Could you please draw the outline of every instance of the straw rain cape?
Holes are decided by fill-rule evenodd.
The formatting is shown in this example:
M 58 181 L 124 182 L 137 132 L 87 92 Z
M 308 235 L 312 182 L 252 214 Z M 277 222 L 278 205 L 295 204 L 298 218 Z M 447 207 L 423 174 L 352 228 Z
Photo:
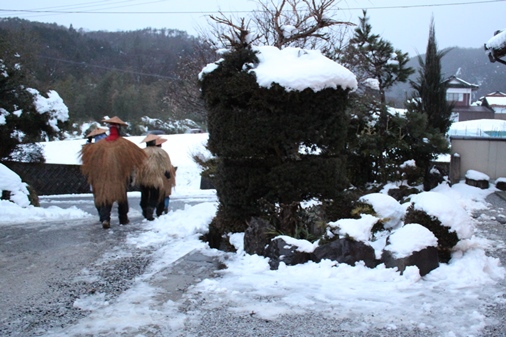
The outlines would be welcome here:
M 172 189 L 176 183 L 175 176 L 176 178 L 176 172 L 173 166 L 172 166 L 170 158 L 166 151 L 159 147 L 149 146 L 143 150 L 147 154 L 147 158 L 142 166 L 135 172 L 135 185 L 139 186 L 156 187 L 164 192 L 160 194 L 160 198 L 171 195 Z M 170 179 L 166 179 L 165 172 L 170 172 Z
M 134 170 L 141 166 L 146 158 L 145 152 L 134 143 L 126 139 L 120 137 L 113 141 L 109 141 L 103 140 L 96 143 L 83 146 L 80 152 L 80 156 L 82 161 L 81 171 L 92 187 L 96 205 L 111 204 L 116 201 L 120 202 L 125 201 L 127 188 Z

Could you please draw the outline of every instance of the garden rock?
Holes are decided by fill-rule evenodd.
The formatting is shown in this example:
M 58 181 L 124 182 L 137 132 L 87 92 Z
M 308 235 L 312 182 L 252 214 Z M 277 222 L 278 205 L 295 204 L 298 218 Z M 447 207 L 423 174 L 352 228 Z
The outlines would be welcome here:
M 302 264 L 310 260 L 310 254 L 305 252 L 297 251 L 298 247 L 294 245 L 289 244 L 281 238 L 275 238 L 270 242 L 265 251 L 265 256 L 269 259 L 269 263 L 271 270 L 277 270 L 281 261 L 288 265 L 293 265 Z
M 385 249 L 382 254 L 381 260 L 387 268 L 393 268 L 397 267 L 400 273 L 403 273 L 407 266 L 417 266 L 419 270 L 421 276 L 425 276 L 427 274 L 431 271 L 439 267 L 438 251 L 436 247 L 427 247 L 419 251 L 415 252 L 410 255 L 405 257 L 399 258 L 395 258 L 391 252 Z
M 326 259 L 348 264 L 354 266 L 359 261 L 363 261 L 367 267 L 373 268 L 377 266 L 378 262 L 375 257 L 375 252 L 372 247 L 362 242 L 353 240 L 346 238 L 341 238 L 320 246 L 315 249 L 312 255 L 312 260 L 319 263 L 321 260 Z
M 489 183 L 490 177 L 487 175 L 481 172 L 473 170 L 468 170 L 465 176 L 465 180 L 466 184 L 472 186 L 477 187 L 483 189 L 488 189 L 489 187 Z
M 467 178 L 466 177 L 465 182 L 466 184 L 472 186 L 477 187 L 481 189 L 488 189 L 489 187 L 489 181 L 487 180 L 478 180 Z
M 391 189 L 388 190 L 388 195 L 400 202 L 404 202 L 410 195 L 419 193 L 419 191 L 417 188 L 405 186 L 406 185 L 402 185 L 397 188 Z
M 263 256 L 266 248 L 270 241 L 274 235 L 276 228 L 268 222 L 260 218 L 252 218 L 252 220 L 248 223 L 248 227 L 245 232 L 244 237 L 244 251 L 249 254 L 255 254 Z
M 495 186 L 498 189 L 502 191 L 506 191 L 506 178 L 501 178 L 503 177 L 496 179 Z

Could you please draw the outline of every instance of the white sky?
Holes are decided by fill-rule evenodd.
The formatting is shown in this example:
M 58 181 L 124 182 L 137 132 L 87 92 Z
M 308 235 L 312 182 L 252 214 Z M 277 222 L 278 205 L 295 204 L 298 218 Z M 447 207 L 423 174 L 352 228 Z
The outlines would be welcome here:
M 373 32 L 392 42 L 395 47 L 413 56 L 425 52 L 429 26 L 433 14 L 436 26 L 436 36 L 440 49 L 453 46 L 480 48 L 491 38 L 496 30 L 505 28 L 504 15 L 506 8 L 506 0 L 415 0 L 407 2 L 403 0 L 341 0 L 338 5 L 344 9 L 336 18 L 345 21 L 357 22 L 363 8 L 367 8 L 373 27 Z M 258 8 L 255 0 L 194 0 L 190 1 L 172 0 L 67 0 L 63 2 L 59 0 L 22 0 L 5 2 L 0 5 L 0 17 L 18 16 L 29 20 L 56 23 L 67 26 L 73 24 L 74 28 L 115 31 L 120 30 L 132 30 L 150 27 L 155 28 L 173 28 L 186 31 L 196 36 L 198 27 L 206 27 L 206 14 L 216 14 L 217 10 L 228 11 L 236 11 L 238 15 L 245 16 L 248 11 Z M 13 12 L 8 10 L 63 11 L 59 14 L 43 12 Z M 118 14 L 118 12 L 132 12 L 136 14 Z M 67 13 L 76 11 L 96 13 Z

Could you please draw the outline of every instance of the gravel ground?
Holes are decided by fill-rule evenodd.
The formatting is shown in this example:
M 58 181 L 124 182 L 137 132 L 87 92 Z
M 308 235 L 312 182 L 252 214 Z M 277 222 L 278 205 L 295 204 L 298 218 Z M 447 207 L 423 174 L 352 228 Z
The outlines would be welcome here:
M 312 337 L 342 336 L 351 337 L 429 337 L 442 336 L 441 334 L 415 328 L 411 330 L 400 329 L 396 330 L 384 329 L 377 329 L 373 331 L 351 333 L 350 327 L 356 326 L 360 322 L 348 320 L 336 322 L 319 313 L 306 314 L 302 317 L 298 316 L 285 316 L 273 321 L 267 321 L 248 315 L 237 316 L 225 309 L 215 308 L 211 310 L 202 310 L 201 302 L 186 303 L 185 312 L 200 311 L 203 315 L 197 319 L 200 323 L 187 325 L 184 332 L 180 333 L 177 337 L 196 337 L 200 336 L 213 337 L 231 337 L 235 336 L 250 337 L 256 336 L 289 337 L 303 336 Z M 472 216 L 479 221 L 478 230 L 483 231 L 486 237 L 497 242 L 496 248 L 488 253 L 492 256 L 500 258 L 502 265 L 506 267 L 506 199 L 506 194 L 501 197 L 497 194 L 492 194 L 486 200 L 492 205 L 488 210 L 478 212 Z M 486 327 L 479 337 L 506 337 L 506 295 L 502 294 L 505 300 L 502 304 L 493 303 L 487 309 L 487 316 L 496 319 L 497 325 Z M 499 286 L 506 290 L 506 282 L 503 278 Z
M 95 250 L 91 261 L 85 261 L 86 270 L 81 266 L 64 264 L 61 260 L 53 270 L 59 270 L 55 275 L 44 275 L 44 287 L 23 294 L 16 291 L 17 284 L 14 279 L 7 279 L 5 275 L 15 256 L 6 256 L 4 243 L 13 241 L 5 235 L 0 236 L 1 263 L 0 271 L 3 275 L 0 292 L 0 336 L 16 336 L 23 337 L 44 336 L 44 332 L 59 327 L 67 327 L 90 314 L 73 306 L 74 301 L 81 296 L 97 292 L 106 294 L 106 299 L 113 300 L 134 284 L 136 276 L 143 274 L 146 268 L 151 262 L 151 252 L 147 250 L 136 250 L 128 249 L 128 254 L 124 254 L 122 240 L 136 226 L 115 228 L 118 234 L 114 240 L 103 231 L 94 231 L 95 245 L 80 248 Z M 274 321 L 267 321 L 251 315 L 235 315 L 227 310 L 215 307 L 206 309 L 205 298 L 187 298 L 183 296 L 179 298 L 181 304 L 180 311 L 186 314 L 188 319 L 184 327 L 179 333 L 164 331 L 162 327 L 135 332 L 128 336 L 158 337 L 163 336 L 186 337 L 237 337 L 261 336 L 284 337 L 298 336 L 397 337 L 432 337 L 441 335 L 424 330 L 380 330 L 350 333 L 350 328 L 358 323 L 352 320 L 334 321 L 319 313 L 308 313 L 303 316 L 284 316 Z M 506 200 L 493 193 L 487 200 L 491 205 L 490 209 L 473 215 L 479 222 L 478 230 L 482 231 L 489 238 L 498 242 L 494 249 L 488 253 L 492 256 L 497 257 L 506 265 Z M 496 318 L 498 325 L 486 327 L 481 335 L 475 337 L 506 337 L 506 298 L 503 304 L 494 303 L 487 308 L 487 316 Z M 42 256 L 37 263 L 46 263 L 49 269 L 50 261 Z M 190 285 L 191 279 L 178 280 L 184 282 L 186 287 Z M 506 281 L 502 280 L 500 286 L 506 290 Z M 29 274 L 30 263 L 23 266 Z M 181 267 L 189 268 L 187 263 L 180 263 Z M 182 274 L 175 266 L 173 273 Z M 17 251 L 9 251 L 10 255 L 16 255 Z M 210 262 L 202 259 L 202 265 Z M 211 274 L 209 267 L 205 272 Z M 193 264 L 192 269 L 197 269 Z M 199 263 L 198 259 L 193 262 Z
M 474 217 L 480 220 L 480 224 L 479 229 L 486 233 L 486 237 L 497 242 L 496 249 L 489 251 L 490 256 L 500 258 L 502 266 L 506 266 L 506 192 L 499 193 L 491 194 L 486 200 L 492 205 L 487 211 L 474 214 Z M 496 303 L 489 305 L 487 312 L 487 316 L 496 318 L 498 323 L 496 326 L 489 326 L 484 329 L 482 336 L 491 337 L 506 337 L 506 281 L 504 278 L 500 283 L 500 287 L 505 290 L 503 294 L 505 300 L 500 304 Z
M 17 336 L 21 337 L 42 336 L 51 328 L 68 326 L 89 314 L 73 306 L 75 300 L 84 295 L 96 292 L 106 294 L 106 299 L 112 300 L 131 287 L 136 276 L 141 275 L 150 262 L 150 251 L 129 249 L 128 256 L 122 252 L 125 239 L 128 234 L 140 229 L 138 225 L 120 226 L 115 223 L 112 229 L 114 233 L 103 230 L 95 219 L 68 223 L 35 224 L 18 226 L 1 226 L 0 234 L 0 336 Z M 86 275 L 95 275 L 92 280 Z

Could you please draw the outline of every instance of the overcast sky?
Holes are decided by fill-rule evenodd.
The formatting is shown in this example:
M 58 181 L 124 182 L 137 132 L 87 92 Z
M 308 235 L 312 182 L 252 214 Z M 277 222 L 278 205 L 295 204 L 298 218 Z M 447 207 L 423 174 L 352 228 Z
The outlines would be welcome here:
M 414 56 L 425 51 L 431 17 L 435 20 L 437 42 L 440 49 L 453 46 L 479 48 L 493 36 L 494 31 L 506 28 L 506 0 L 337 0 L 340 10 L 333 19 L 357 23 L 362 9 L 367 9 L 374 32 L 392 43 L 395 48 Z M 0 6 L 0 17 L 19 17 L 33 21 L 55 23 L 66 26 L 72 25 L 76 29 L 117 31 L 122 30 L 133 30 L 145 28 L 172 28 L 186 31 L 192 35 L 197 35 L 199 29 L 207 27 L 206 14 L 216 14 L 220 10 L 224 12 L 232 11 L 234 16 L 247 16 L 248 12 L 257 8 L 258 0 L 67 0 L 25 0 L 11 1 L 3 0 Z

